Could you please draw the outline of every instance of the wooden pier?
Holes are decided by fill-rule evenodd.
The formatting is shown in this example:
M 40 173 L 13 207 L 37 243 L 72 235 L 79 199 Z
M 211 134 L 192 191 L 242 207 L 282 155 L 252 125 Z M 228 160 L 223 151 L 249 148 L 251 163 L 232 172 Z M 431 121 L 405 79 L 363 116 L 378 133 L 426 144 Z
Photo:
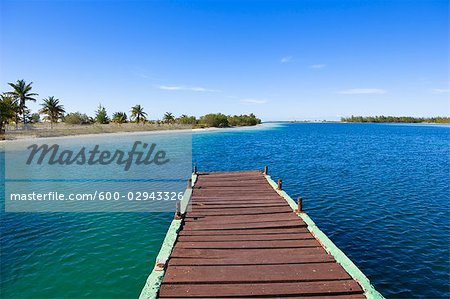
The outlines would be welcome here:
M 286 297 L 299 298 L 346 298 L 350 299 L 363 298 L 383 298 L 380 294 L 374 290 L 367 279 L 345 255 L 322 233 L 301 209 L 301 198 L 297 204 L 286 200 L 286 193 L 282 190 L 282 182 L 274 183 L 267 174 L 260 171 L 244 171 L 237 172 L 199 173 L 194 176 L 193 188 L 189 194 L 189 207 L 178 212 L 174 221 L 178 221 L 172 230 L 175 235 L 166 240 L 155 268 L 141 294 L 141 298 L 278 298 Z

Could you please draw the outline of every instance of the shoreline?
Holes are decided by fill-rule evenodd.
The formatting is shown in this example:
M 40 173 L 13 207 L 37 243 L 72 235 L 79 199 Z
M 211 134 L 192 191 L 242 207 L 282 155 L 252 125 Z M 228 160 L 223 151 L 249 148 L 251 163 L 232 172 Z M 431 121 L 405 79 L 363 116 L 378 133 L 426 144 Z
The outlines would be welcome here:
M 170 129 L 172 128 L 150 130 L 132 131 L 106 132 L 91 132 L 53 136 L 22 135 L 17 135 L 10 133 L 6 133 L 5 136 L 8 137 L 8 134 L 12 134 L 9 136 L 14 136 L 14 139 L 8 139 L 0 140 L 0 143 L 4 142 L 8 142 L 34 140 L 56 139 L 79 138 L 81 137 L 88 138 L 104 137 L 109 136 L 114 137 L 135 135 L 164 134 L 187 133 L 211 132 L 220 131 L 242 129 L 256 129 L 256 128 L 260 129 L 263 127 L 269 127 L 263 124 L 259 124 L 254 126 L 245 126 L 225 127 L 221 128 L 217 127 L 199 128 L 185 127 L 187 128 L 178 128 Z
M 52 139 L 81 138 L 80 137 L 90 138 L 97 137 L 104 137 L 108 136 L 115 137 L 134 135 L 164 134 L 187 133 L 202 133 L 223 131 L 232 130 L 248 130 L 268 128 L 272 127 L 275 125 L 280 125 L 292 123 L 299 124 L 303 123 L 314 124 L 372 124 L 417 125 L 423 125 L 427 126 L 431 125 L 444 126 L 450 126 L 450 123 L 431 123 L 427 122 L 419 123 L 400 123 L 388 122 L 384 123 L 356 122 L 348 122 L 338 121 L 334 122 L 328 121 L 324 122 L 312 121 L 271 121 L 253 126 L 216 127 L 198 128 L 187 127 L 185 128 L 161 128 L 157 127 L 149 130 L 124 131 L 110 132 L 84 132 L 86 133 L 76 132 L 73 134 L 68 133 L 59 135 L 52 136 L 26 135 L 10 133 L 5 134 L 6 137 L 11 136 L 14 138 L 0 140 L 0 145 L 4 142 L 32 140 L 39 139 L 39 140 Z M 47 132 L 51 132 L 50 128 Z

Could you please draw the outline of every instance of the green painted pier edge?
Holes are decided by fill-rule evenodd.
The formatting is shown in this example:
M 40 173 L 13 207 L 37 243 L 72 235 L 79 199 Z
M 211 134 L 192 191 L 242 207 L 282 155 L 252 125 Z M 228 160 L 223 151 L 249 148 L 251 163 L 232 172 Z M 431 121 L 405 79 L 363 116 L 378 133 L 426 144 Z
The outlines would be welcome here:
M 178 219 L 175 218 L 171 223 L 167 232 L 159 253 L 156 259 L 155 265 L 152 271 L 148 277 L 139 297 L 141 299 L 150 299 L 157 298 L 159 289 L 161 285 L 165 272 L 165 267 L 174 247 L 182 222 L 182 218 Z M 192 195 L 192 187 L 195 183 L 197 179 L 197 175 L 193 172 L 190 182 L 191 188 L 187 188 L 185 192 L 181 201 L 182 205 L 180 211 L 182 215 L 186 210 Z
M 283 190 L 279 186 L 267 173 L 267 166 L 264 172 L 264 176 L 273 189 L 281 196 L 303 221 L 307 224 L 307 228 L 312 234 L 321 244 L 328 253 L 333 256 L 337 263 L 341 265 L 348 274 L 360 284 L 364 291 L 365 298 L 374 299 L 385 299 L 374 287 L 369 280 L 355 264 L 321 231 L 310 217 L 302 211 L 299 211 L 297 203 Z M 148 277 L 139 297 L 139 299 L 150 299 L 157 298 L 158 294 L 165 272 L 165 267 L 173 249 L 183 220 L 175 218 L 170 225 L 156 260 L 154 268 Z M 192 195 L 192 188 L 187 188 L 181 202 L 180 211 L 182 215 L 186 210 Z M 197 180 L 197 176 L 194 171 L 190 180 L 190 187 L 194 186 Z

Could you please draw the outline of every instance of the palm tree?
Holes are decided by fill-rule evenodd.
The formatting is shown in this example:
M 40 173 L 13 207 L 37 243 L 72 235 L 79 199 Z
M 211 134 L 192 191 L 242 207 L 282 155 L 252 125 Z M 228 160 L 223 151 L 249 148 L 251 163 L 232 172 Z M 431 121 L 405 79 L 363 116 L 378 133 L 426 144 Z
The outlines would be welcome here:
M 59 104 L 59 99 L 54 98 L 53 96 L 49 96 L 47 99 L 43 99 L 43 104 L 40 105 L 44 108 L 41 108 L 39 111 L 40 114 L 45 114 L 44 120 L 50 120 L 51 124 L 51 128 L 53 128 L 53 123 L 57 123 L 59 119 L 63 117 L 65 112 L 64 107 L 64 106 Z
M 17 105 L 16 101 L 13 97 L 6 94 L 1 94 L 0 97 L 0 135 L 5 133 L 5 125 L 8 124 L 11 120 L 15 120 L 17 111 Z
M 167 111 L 164 115 L 163 120 L 165 123 L 173 123 L 175 120 L 175 118 L 172 113 L 168 112 Z
M 8 117 L 7 122 L 8 124 L 11 120 L 15 123 L 16 129 L 20 120 L 19 113 L 20 115 L 20 107 L 19 107 L 17 99 L 16 99 L 8 93 L 4 93 L 0 95 L 0 99 L 2 102 L 2 109 L 4 110 L 0 111 L 6 115 L 10 116 L 12 117 Z M 13 115 L 11 116 L 10 114 L 12 111 Z
M 112 121 L 119 124 L 127 122 L 127 116 L 125 112 L 115 112 L 112 117 Z
M 17 80 L 17 82 L 15 83 L 8 83 L 13 89 L 13 91 L 7 93 L 7 94 L 12 96 L 17 100 L 19 105 L 20 113 L 23 117 L 23 122 L 25 126 L 26 124 L 25 109 L 27 108 L 26 105 L 26 101 L 31 101 L 35 102 L 37 100 L 33 97 L 39 95 L 31 92 L 33 82 L 28 83 L 28 84 L 23 80 Z
M 131 108 L 131 118 L 135 119 L 138 124 L 142 118 L 142 120 L 145 120 L 147 115 L 147 114 L 148 113 L 144 112 L 144 108 L 140 105 L 136 105 Z

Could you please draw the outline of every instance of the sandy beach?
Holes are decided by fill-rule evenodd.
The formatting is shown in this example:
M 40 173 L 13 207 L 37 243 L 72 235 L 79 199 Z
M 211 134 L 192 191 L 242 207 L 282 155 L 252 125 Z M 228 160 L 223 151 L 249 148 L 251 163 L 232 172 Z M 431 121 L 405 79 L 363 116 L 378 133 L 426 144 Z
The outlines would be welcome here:
M 81 137 L 86 138 L 95 138 L 108 136 L 113 137 L 117 137 L 135 135 L 164 134 L 211 132 L 232 130 L 245 129 L 258 129 L 271 126 L 270 124 L 260 124 L 255 126 L 237 127 L 232 127 L 220 128 L 216 127 L 200 128 L 193 128 L 190 126 L 182 126 L 178 125 L 173 127 L 152 125 L 140 128 L 140 130 L 134 131 L 129 131 L 125 130 L 121 131 L 105 132 L 95 132 L 92 130 L 86 130 L 81 132 L 81 130 L 74 131 L 70 130 L 58 130 L 52 131 L 52 129 L 47 129 L 44 134 L 40 136 L 45 130 L 38 130 L 22 131 L 18 134 L 14 132 L 7 132 L 5 135 L 7 140 L 0 140 L 0 142 L 19 140 L 46 139 L 56 139 L 79 138 Z M 109 125 L 105 125 L 111 127 L 117 130 L 120 127 Z M 85 126 L 86 129 L 91 129 L 95 126 Z M 48 136 L 45 134 L 55 133 L 53 136 Z M 122 129 L 128 129 L 130 128 L 122 127 Z

